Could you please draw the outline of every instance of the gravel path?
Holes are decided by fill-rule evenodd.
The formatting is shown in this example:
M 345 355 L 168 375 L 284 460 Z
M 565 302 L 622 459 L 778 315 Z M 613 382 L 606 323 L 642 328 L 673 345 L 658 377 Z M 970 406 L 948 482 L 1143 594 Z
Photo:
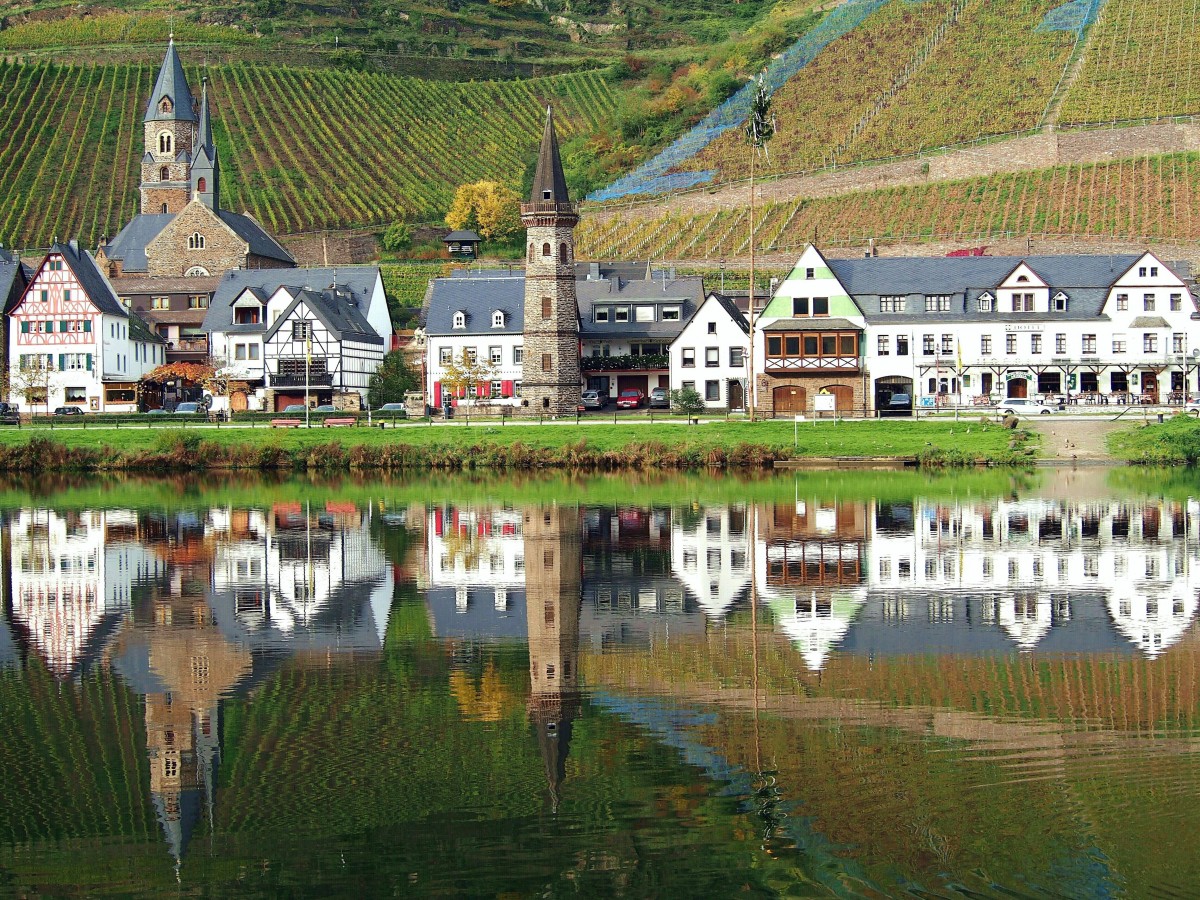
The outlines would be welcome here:
M 1040 458 L 1050 460 L 1075 460 L 1081 462 L 1116 462 L 1108 453 L 1106 442 L 1109 435 L 1117 431 L 1129 428 L 1141 422 L 1141 418 L 1133 419 L 1126 417 L 1116 421 L 1107 418 L 1097 419 L 1071 419 L 1052 416 L 1043 416 L 1025 420 L 1028 427 L 1042 436 Z

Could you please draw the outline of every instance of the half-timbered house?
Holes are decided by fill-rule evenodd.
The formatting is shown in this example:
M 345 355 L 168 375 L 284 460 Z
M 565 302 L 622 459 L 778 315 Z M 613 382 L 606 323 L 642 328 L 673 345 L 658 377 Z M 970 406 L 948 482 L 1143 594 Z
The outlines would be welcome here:
M 9 316 L 10 399 L 30 407 L 76 406 L 89 411 L 136 411 L 138 382 L 142 375 L 164 362 L 165 344 L 139 319 L 128 312 L 91 255 L 73 241 L 66 245 L 56 244 L 45 257 Z

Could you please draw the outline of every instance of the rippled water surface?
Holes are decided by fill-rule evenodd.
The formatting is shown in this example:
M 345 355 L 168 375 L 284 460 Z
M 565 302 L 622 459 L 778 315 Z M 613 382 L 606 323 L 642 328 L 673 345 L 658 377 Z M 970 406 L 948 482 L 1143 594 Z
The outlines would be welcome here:
M 1200 625 L 1200 480 L 1186 474 L 1096 470 L 1032 475 L 792 474 L 745 481 L 727 477 L 356 481 L 138 481 L 0 485 L 0 894 L 633 896 L 832 895 L 861 896 L 1136 896 L 1200 893 L 1200 727 Z

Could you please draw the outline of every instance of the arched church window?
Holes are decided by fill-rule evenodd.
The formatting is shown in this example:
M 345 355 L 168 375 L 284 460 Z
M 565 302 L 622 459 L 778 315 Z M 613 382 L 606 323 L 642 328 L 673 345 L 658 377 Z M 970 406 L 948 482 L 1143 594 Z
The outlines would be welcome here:
M 206 277 L 210 275 L 209 271 L 204 266 L 192 266 L 184 272 L 185 277 Z
M 160 169 L 160 181 L 166 182 L 170 180 L 170 172 L 168 167 L 165 166 Z
M 542 257 L 549 257 L 552 255 L 552 251 L 550 243 L 547 242 L 542 244 Z
M 165 202 L 161 204 L 161 213 L 163 214 L 167 214 L 168 212 L 168 206 Z
M 197 184 L 197 189 L 199 193 L 204 193 L 207 191 L 207 187 L 206 178 L 200 177 Z
M 158 134 L 158 146 L 160 154 L 168 154 L 172 152 L 173 142 L 173 137 L 171 133 L 165 131 Z
M 552 316 L 552 299 L 549 297 L 543 297 L 541 301 L 542 309 L 542 319 L 550 319 Z
M 198 232 L 193 232 L 188 239 L 188 249 L 204 249 L 205 245 L 205 239 L 204 235 Z

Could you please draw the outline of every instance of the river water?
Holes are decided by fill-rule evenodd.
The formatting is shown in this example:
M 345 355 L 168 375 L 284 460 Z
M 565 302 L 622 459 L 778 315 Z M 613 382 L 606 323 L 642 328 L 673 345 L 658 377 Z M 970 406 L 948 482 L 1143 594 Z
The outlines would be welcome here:
M 1200 625 L 1200 480 L 1189 474 L 1100 469 L 1022 474 L 801 473 L 746 479 L 713 476 L 291 481 L 235 479 L 0 484 L 0 893 L 65 895 L 460 896 L 1138 896 L 1200 892 L 1200 757 Z

